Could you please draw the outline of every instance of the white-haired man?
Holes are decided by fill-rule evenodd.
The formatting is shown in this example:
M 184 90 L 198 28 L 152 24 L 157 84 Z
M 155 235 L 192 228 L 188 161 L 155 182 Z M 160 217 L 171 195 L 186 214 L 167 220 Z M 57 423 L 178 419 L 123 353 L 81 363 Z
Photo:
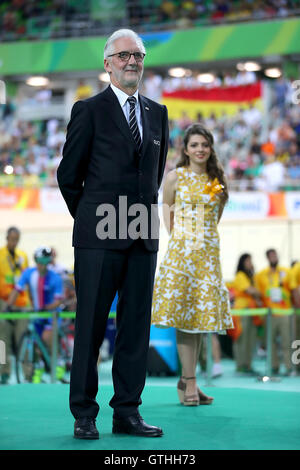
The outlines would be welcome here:
M 152 230 L 158 215 L 153 208 L 157 207 L 157 193 L 162 180 L 167 153 L 168 139 L 168 121 L 166 108 L 140 95 L 138 89 L 144 66 L 145 49 L 140 37 L 130 30 L 118 30 L 109 37 L 104 49 L 104 67 L 110 77 L 111 84 L 108 88 L 94 97 L 75 103 L 72 111 L 61 163 L 58 169 L 58 181 L 61 192 L 74 219 L 73 244 L 75 248 L 75 278 L 77 298 L 76 330 L 70 389 L 70 407 L 75 420 L 74 437 L 85 439 L 97 439 L 99 435 L 95 422 L 99 409 L 96 399 L 98 388 L 97 361 L 100 346 L 104 337 L 108 314 L 116 292 L 118 292 L 117 327 L 112 374 L 115 393 L 109 404 L 113 409 L 113 432 L 155 437 L 163 435 L 161 428 L 146 425 L 138 411 L 145 382 L 150 325 L 153 284 L 158 246 L 158 229 Z M 143 215 L 138 224 L 134 216 L 139 210 Z

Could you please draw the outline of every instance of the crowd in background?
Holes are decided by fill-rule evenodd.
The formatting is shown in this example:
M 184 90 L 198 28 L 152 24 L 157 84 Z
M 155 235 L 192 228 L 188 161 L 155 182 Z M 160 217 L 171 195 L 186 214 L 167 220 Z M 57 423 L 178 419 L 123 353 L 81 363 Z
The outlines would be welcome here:
M 2 122 L 0 133 L 0 160 L 1 186 L 10 186 L 27 185 L 31 187 L 48 186 L 57 186 L 56 177 L 57 168 L 62 156 L 62 147 L 65 140 L 66 131 L 64 123 L 56 119 L 52 119 L 48 121 L 21 121 L 12 119 L 8 127 Z
M 280 117 L 278 109 L 274 108 L 271 114 L 271 123 L 267 131 L 262 128 L 261 112 L 254 108 L 246 110 L 242 110 L 233 117 L 216 118 L 213 114 L 207 118 L 198 117 L 198 121 L 203 122 L 205 126 L 212 130 L 216 142 L 215 148 L 224 168 L 232 190 L 260 190 L 274 192 L 279 190 L 298 189 L 300 185 L 299 121 L 300 115 L 299 110 L 295 108 L 283 118 Z M 170 122 L 171 136 L 171 143 L 167 169 L 175 168 L 181 143 L 181 130 L 187 126 L 191 121 L 183 115 L 182 120 Z
M 120 26 L 120 22 L 140 31 L 144 31 L 185 28 L 201 25 L 254 20 L 263 20 L 277 18 L 284 18 L 299 14 L 300 6 L 299 0 L 270 0 L 266 1 L 256 0 L 145 0 L 111 0 L 110 2 L 89 0 L 48 0 L 44 1 L 32 0 L 0 0 L 0 36 L 2 40 L 10 41 L 25 39 L 37 39 L 43 37 L 52 38 L 85 35 L 88 30 L 90 35 L 98 35 L 106 32 L 107 27 L 112 28 L 116 25 Z
M 160 2 L 152 2 L 158 6 L 149 11 L 149 6 L 150 2 L 142 2 L 134 1 L 128 15 L 133 25 L 144 23 L 150 25 L 159 23 L 164 29 L 176 25 L 177 28 L 186 28 L 199 25 L 208 24 L 216 24 L 239 21 L 270 19 L 276 17 L 285 17 L 295 15 L 300 5 L 299 1 L 279 0 L 272 0 L 265 2 L 258 0 L 238 0 L 234 1 L 222 0 L 164 0 Z
M 196 121 L 203 123 L 214 135 L 217 154 L 224 167 L 231 190 L 264 190 L 271 191 L 299 189 L 300 185 L 300 107 L 291 100 L 293 95 L 292 80 L 280 78 L 271 83 L 272 95 L 268 110 L 262 110 L 250 104 L 247 109 L 240 109 L 238 113 L 232 116 L 224 114 L 218 117 L 213 113 L 206 118 L 199 112 Z M 16 106 L 9 99 L 6 105 L 1 106 L 2 117 L 0 125 L 0 159 L 1 185 L 57 186 L 56 171 L 61 159 L 66 130 L 64 121 L 57 119 L 30 121 L 21 121 L 16 118 Z M 164 77 L 152 71 L 146 71 L 141 90 L 149 98 L 160 101 L 163 92 L 199 87 L 199 82 L 194 75 L 183 78 Z M 170 138 L 166 172 L 175 167 L 179 157 L 184 131 L 192 122 L 187 113 L 183 112 L 181 118 L 170 120 Z M 252 72 L 240 72 L 216 77 L 214 83 L 205 86 L 233 86 L 256 82 L 256 75 Z M 92 95 L 93 89 L 82 81 L 73 101 Z M 51 96 L 47 98 L 51 103 Z
M 219 118 L 213 113 L 206 118 L 199 112 L 196 120 L 203 123 L 214 135 L 216 151 L 223 165 L 232 190 L 266 190 L 273 191 L 300 188 L 300 110 L 299 105 L 293 103 L 293 92 L 292 81 L 282 77 L 272 82 L 269 109 L 261 110 L 250 104 L 248 109 L 240 109 L 238 113 L 232 116 L 224 114 Z M 174 78 L 170 77 L 163 79 L 157 74 L 151 73 L 146 76 L 144 83 L 144 94 L 153 99 L 158 99 L 159 94 L 180 89 L 191 89 L 199 87 L 199 82 L 195 76 L 180 78 Z M 193 122 L 184 111 L 180 119 L 170 121 L 170 142 L 166 172 L 175 167 L 180 153 L 183 132 Z M 212 87 L 233 86 L 250 84 L 255 82 L 257 78 L 255 73 L 243 71 L 236 74 L 226 74 L 216 77 L 212 83 L 200 86 Z

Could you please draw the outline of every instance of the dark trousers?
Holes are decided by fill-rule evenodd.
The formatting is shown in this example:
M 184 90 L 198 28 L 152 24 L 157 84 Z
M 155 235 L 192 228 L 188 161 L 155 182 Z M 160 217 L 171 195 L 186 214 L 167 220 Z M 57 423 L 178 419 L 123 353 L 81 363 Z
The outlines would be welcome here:
M 77 306 L 75 328 L 75 337 L 70 386 L 70 408 L 75 419 L 86 416 L 96 417 L 100 408 L 96 400 L 98 389 L 98 382 L 97 363 L 100 347 L 104 338 L 107 320 L 113 299 L 118 291 L 117 317 L 116 321 L 117 331 L 115 343 L 112 373 L 114 389 L 114 395 L 110 402 L 115 414 L 122 417 L 134 414 L 141 403 L 141 394 L 145 384 L 147 357 L 149 342 L 152 297 L 157 253 L 145 250 L 142 240 L 137 240 L 126 250 L 87 249 L 75 248 L 75 279 L 77 298 Z

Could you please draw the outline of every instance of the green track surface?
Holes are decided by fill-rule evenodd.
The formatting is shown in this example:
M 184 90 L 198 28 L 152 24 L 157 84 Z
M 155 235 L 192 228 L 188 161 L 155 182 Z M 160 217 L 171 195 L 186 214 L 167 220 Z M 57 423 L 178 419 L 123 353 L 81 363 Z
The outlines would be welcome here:
M 110 380 L 110 371 L 105 369 L 100 375 L 100 385 L 97 399 L 100 405 L 100 411 L 96 422 L 101 435 L 99 441 L 80 441 L 73 438 L 73 419 L 68 407 L 69 386 L 61 384 L 31 384 L 0 386 L 0 449 L 35 450 L 39 449 L 108 450 L 173 450 L 232 449 L 236 450 L 257 449 L 300 449 L 300 377 L 283 378 L 279 383 L 261 383 L 252 378 L 235 377 L 232 371 L 232 361 L 228 361 L 228 368 L 225 360 L 225 375 L 215 380 L 213 388 L 202 386 L 205 380 L 199 379 L 200 387 L 206 392 L 216 398 L 212 406 L 186 407 L 179 404 L 176 389 L 177 377 L 165 378 L 149 377 L 142 396 L 143 402 L 140 411 L 146 422 L 163 427 L 164 434 L 162 438 L 145 438 L 129 436 L 119 436 L 111 434 L 112 409 L 107 405 L 114 392 Z

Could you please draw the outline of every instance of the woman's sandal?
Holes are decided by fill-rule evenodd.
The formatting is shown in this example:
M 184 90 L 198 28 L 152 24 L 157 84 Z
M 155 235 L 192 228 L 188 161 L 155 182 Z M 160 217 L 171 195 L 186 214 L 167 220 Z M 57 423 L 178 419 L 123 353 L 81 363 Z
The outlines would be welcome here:
M 182 405 L 184 401 L 184 393 L 186 388 L 186 384 L 183 381 L 181 376 L 177 384 L 177 391 L 179 400 Z
M 198 406 L 200 403 L 199 395 L 198 393 L 190 395 L 187 395 L 186 392 L 186 388 L 184 394 L 184 398 L 183 405 L 186 406 Z M 185 377 L 185 380 L 194 380 L 197 378 L 195 377 Z
M 201 391 L 198 386 L 198 394 L 200 402 L 200 405 L 209 405 L 213 403 L 214 397 L 208 396 Z
M 180 403 L 183 404 L 184 402 L 184 393 L 185 395 L 186 384 L 181 380 L 185 377 L 181 377 L 178 382 L 177 385 L 177 390 Z M 200 405 L 209 405 L 213 403 L 214 398 L 206 395 L 198 388 L 197 387 L 198 392 L 199 402 Z

